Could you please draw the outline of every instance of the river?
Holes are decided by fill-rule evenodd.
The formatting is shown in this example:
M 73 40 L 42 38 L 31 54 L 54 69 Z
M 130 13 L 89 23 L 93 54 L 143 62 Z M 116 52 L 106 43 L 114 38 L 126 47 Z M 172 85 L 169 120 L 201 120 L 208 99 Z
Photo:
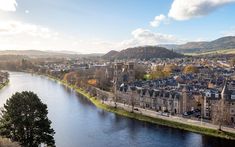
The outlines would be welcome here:
M 78 95 L 75 91 L 45 77 L 26 73 L 14 72 L 10 72 L 10 83 L 0 91 L 0 107 L 2 107 L 8 98 L 15 92 L 28 91 L 32 91 L 36 93 L 43 102 L 47 104 L 49 113 L 49 118 L 52 122 L 52 126 L 56 133 L 54 137 L 56 142 L 56 147 L 105 147 L 103 146 L 112 147 L 186 147 L 235 147 L 235 141 L 231 141 L 199 134 L 181 130 L 147 123 L 127 118 L 108 112 L 106 112 L 96 107 L 84 97 Z

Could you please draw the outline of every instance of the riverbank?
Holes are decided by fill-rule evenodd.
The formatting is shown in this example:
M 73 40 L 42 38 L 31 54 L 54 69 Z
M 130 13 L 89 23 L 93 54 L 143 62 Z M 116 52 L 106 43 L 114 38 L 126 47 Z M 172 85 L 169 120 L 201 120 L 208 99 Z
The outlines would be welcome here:
M 9 81 L 8 79 L 5 83 L 1 84 L 0 85 L 0 90 L 4 87 L 9 83 Z
M 131 112 L 118 107 L 119 108 L 113 108 L 115 107 L 106 103 L 103 103 L 98 99 L 90 95 L 82 89 L 79 88 L 73 85 L 70 85 L 65 82 L 55 78 L 49 75 L 45 75 L 49 78 L 53 80 L 55 80 L 63 84 L 64 85 L 73 89 L 78 93 L 82 95 L 88 99 L 97 107 L 106 111 L 112 112 L 123 116 L 135 119 L 142 121 L 148 122 L 161 125 L 175 128 L 189 131 L 193 132 L 207 135 L 217 137 L 224 138 L 228 139 L 235 140 L 235 133 L 226 131 L 220 131 L 217 129 L 213 129 L 209 128 L 181 122 L 179 122 L 172 120 L 161 118 L 156 117 L 152 117 L 137 113 L 133 113 Z

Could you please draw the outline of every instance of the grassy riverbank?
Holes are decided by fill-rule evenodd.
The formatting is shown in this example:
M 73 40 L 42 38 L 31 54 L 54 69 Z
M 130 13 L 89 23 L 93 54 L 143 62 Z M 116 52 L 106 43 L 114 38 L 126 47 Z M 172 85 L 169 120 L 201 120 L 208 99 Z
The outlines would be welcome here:
M 138 120 L 152 123 L 166 126 L 176 128 L 193 132 L 207 135 L 234 140 L 235 140 L 235 134 L 233 133 L 222 131 L 215 129 L 208 128 L 191 125 L 186 124 L 177 122 L 173 120 L 171 121 L 159 118 L 155 118 L 147 116 L 140 114 L 130 112 L 119 108 L 115 108 L 111 106 L 104 104 L 99 100 L 94 97 L 93 97 L 83 90 L 73 85 L 70 85 L 65 82 L 55 78 L 51 76 L 47 76 L 53 80 L 55 80 L 62 83 L 64 85 L 74 89 L 74 90 L 87 98 L 97 107 L 106 111 L 112 112 L 117 114 L 120 115 Z
M 0 90 L 4 87 L 9 83 L 9 81 L 8 79 L 5 83 L 1 84 L 0 85 Z

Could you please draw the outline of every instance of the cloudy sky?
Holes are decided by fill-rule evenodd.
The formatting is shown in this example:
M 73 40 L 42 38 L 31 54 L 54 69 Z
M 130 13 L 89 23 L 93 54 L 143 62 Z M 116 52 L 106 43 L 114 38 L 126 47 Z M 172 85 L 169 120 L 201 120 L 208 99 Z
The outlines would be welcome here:
M 183 43 L 189 41 L 193 41 L 212 40 L 224 36 L 235 35 L 235 0 L 0 0 L 0 50 L 15 49 L 13 50 L 26 49 L 53 50 L 62 50 L 75 51 L 81 53 L 103 53 L 113 49 L 118 50 L 130 47 L 148 45 Z

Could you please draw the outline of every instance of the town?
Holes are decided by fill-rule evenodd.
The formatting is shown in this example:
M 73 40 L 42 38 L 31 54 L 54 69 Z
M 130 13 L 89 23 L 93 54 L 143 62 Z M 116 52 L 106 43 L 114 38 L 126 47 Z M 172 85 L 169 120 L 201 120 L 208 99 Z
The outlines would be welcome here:
M 36 61 L 23 59 L 15 68 L 23 71 L 41 74 L 51 76 L 83 89 L 87 92 L 106 103 L 110 105 L 124 104 L 124 106 L 129 106 L 131 112 L 141 113 L 141 110 L 148 110 L 153 111 L 164 117 L 175 116 L 209 123 L 217 125 L 220 130 L 222 126 L 231 127 L 235 127 L 235 71 L 234 67 L 235 61 L 232 57 L 223 56 L 215 58 L 216 57 L 190 57 L 170 59 L 138 60 L 119 60 L 111 61 L 98 58 L 92 59 L 83 58 L 77 59 L 68 59 Z

